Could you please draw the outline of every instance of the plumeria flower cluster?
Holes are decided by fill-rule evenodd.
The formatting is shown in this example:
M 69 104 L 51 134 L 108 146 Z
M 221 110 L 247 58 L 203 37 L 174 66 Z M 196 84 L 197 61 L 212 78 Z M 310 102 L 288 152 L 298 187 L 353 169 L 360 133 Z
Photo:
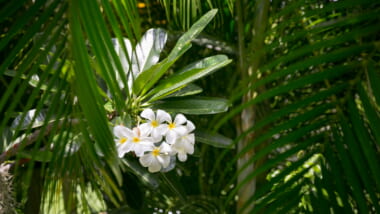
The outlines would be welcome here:
M 177 114 L 173 121 L 170 114 L 163 110 L 159 110 L 155 113 L 152 109 L 146 109 L 140 114 L 141 118 L 145 119 L 145 122 L 131 129 L 121 125 L 115 126 L 113 130 L 116 139 L 115 139 L 118 155 L 121 159 L 127 152 L 133 152 L 139 159 L 142 166 L 147 167 L 150 172 L 157 172 L 168 167 L 169 166 L 171 157 L 177 156 L 179 161 L 183 162 L 187 160 L 187 154 L 193 154 L 194 150 L 195 137 L 193 132 L 195 128 L 194 124 L 190 121 L 182 114 Z

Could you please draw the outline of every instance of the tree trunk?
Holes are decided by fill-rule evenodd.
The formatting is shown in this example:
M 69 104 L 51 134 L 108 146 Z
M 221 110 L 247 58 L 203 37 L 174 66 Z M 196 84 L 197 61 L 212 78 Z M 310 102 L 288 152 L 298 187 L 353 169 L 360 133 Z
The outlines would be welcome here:
M 264 35 L 267 23 L 267 17 L 269 6 L 269 0 L 256 0 L 254 16 L 253 20 L 244 20 L 245 15 L 243 11 L 243 0 L 238 0 L 236 3 L 239 43 L 239 68 L 243 80 L 250 79 L 255 79 L 257 76 L 258 69 L 265 54 L 261 50 L 263 49 L 265 36 Z M 238 192 L 237 213 L 249 213 L 254 208 L 253 204 L 245 205 L 250 198 L 255 194 L 257 178 L 253 178 L 247 182 L 240 188 Z M 253 126 L 258 118 L 257 108 L 253 106 L 249 106 L 242 111 L 241 116 L 241 124 L 239 133 L 243 133 Z M 244 48 L 245 41 L 244 28 L 246 23 L 252 21 L 253 21 L 252 35 L 253 39 L 248 48 Z M 241 171 L 238 177 L 238 184 L 243 182 L 247 177 L 254 172 L 255 168 L 258 163 L 252 163 L 242 171 Z M 251 132 L 238 143 L 238 153 L 254 141 L 256 133 Z M 237 167 L 238 171 L 255 155 L 255 149 L 252 149 L 239 158 Z M 247 102 L 253 99 L 254 91 L 249 90 L 244 96 L 242 102 Z M 247 207 L 243 209 L 244 206 L 248 206 Z

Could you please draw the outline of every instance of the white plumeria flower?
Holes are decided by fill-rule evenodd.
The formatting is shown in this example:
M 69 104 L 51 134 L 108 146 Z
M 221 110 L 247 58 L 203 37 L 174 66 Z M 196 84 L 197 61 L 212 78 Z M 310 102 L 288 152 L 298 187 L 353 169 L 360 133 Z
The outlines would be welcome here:
M 140 127 L 136 127 L 132 130 L 128 129 L 126 133 L 127 140 L 124 147 L 125 148 L 127 152 L 132 151 L 139 157 L 143 155 L 145 151 L 147 151 L 152 144 L 153 146 L 153 139 L 149 137 L 144 133 L 141 132 L 139 128 Z
M 170 155 L 172 152 L 171 148 L 166 142 L 162 142 L 160 146 L 158 147 L 157 147 L 153 145 L 149 146 L 148 150 L 149 152 L 141 156 L 139 160 L 142 166 L 147 167 L 148 167 L 148 171 L 152 173 L 160 171 L 162 168 L 166 168 L 169 166 L 170 162 Z
M 147 136 L 148 135 L 150 134 L 152 138 L 154 138 L 156 142 L 157 142 L 161 141 L 162 137 L 167 129 L 167 125 L 163 123 L 167 122 L 165 121 L 170 121 L 171 119 L 170 115 L 166 112 L 162 110 L 157 110 L 157 114 L 154 113 L 152 109 L 146 109 L 141 113 L 141 117 L 146 119 L 148 120 L 147 122 L 140 125 L 140 128 L 142 132 L 146 132 Z
M 116 139 L 115 139 L 118 155 L 121 159 L 125 154 L 125 153 L 129 152 L 128 148 L 126 147 L 128 139 L 127 135 L 131 132 L 133 132 L 128 128 L 127 127 L 120 125 L 118 125 L 114 127 L 113 132 L 116 137 Z
M 184 125 L 187 121 L 186 117 L 182 114 L 177 114 L 173 122 L 171 119 L 171 117 L 167 124 L 165 129 L 166 141 L 170 144 L 174 144 L 177 138 L 186 134 L 187 133 L 187 129 L 185 125 Z
M 191 133 L 195 128 L 194 124 L 190 121 L 187 121 L 186 127 L 187 129 L 187 133 L 177 138 L 175 142 L 172 146 L 173 151 L 178 154 L 177 155 L 178 159 L 182 162 L 186 161 L 187 159 L 187 154 L 192 154 L 194 153 L 194 149 L 195 137 L 193 133 Z

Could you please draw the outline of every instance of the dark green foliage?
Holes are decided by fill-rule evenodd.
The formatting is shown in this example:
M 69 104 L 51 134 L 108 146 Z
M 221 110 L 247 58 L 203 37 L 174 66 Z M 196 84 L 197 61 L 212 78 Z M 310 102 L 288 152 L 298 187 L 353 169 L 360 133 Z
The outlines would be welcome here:
M 144 213 L 176 211 L 183 213 L 380 213 L 380 87 L 380 44 L 380 4 L 374 0 L 303 1 L 299 0 L 171 1 L 75 1 L 52 0 L 48 1 L 2 1 L 0 9 L 0 92 L 0 163 L 10 164 L 19 208 L 27 213 L 54 208 L 68 212 L 89 213 L 104 211 L 110 213 Z M 165 173 L 150 174 L 131 153 L 123 159 L 117 159 L 111 127 L 113 123 L 134 124 L 137 113 L 146 107 L 184 113 L 195 123 L 197 140 L 195 152 L 185 163 L 177 161 L 175 169 Z M 159 63 L 144 71 L 132 89 L 120 88 L 116 76 L 122 76 L 122 82 L 128 82 L 123 67 L 114 49 L 111 38 L 121 41 L 123 37 L 128 37 L 134 47 L 146 29 L 158 26 L 169 30 L 168 43 Z M 241 191 L 250 188 L 254 194 L 241 198 Z M 200 17 L 212 8 L 219 8 L 218 13 L 213 9 L 193 26 Z M 245 117 L 247 112 L 252 113 L 253 119 Z M 99 80 L 107 87 L 99 87 Z M 59 200 L 63 201 L 62 206 L 57 206 Z M 243 165 L 237 163 L 245 158 Z M 111 96 L 105 95 L 106 88 Z

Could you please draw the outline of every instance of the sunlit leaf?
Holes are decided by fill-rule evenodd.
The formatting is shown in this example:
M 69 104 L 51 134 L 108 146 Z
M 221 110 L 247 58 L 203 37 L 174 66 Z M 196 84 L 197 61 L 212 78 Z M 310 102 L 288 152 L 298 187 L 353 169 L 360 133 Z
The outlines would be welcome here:
M 186 114 L 192 114 L 196 115 L 203 114 L 214 114 L 227 111 L 228 109 L 228 102 L 226 99 L 209 97 L 196 97 L 190 98 L 173 98 L 157 101 L 152 104 L 152 107 L 158 109 L 163 109 L 170 112 L 180 112 Z
M 152 87 L 174 62 L 188 50 L 191 46 L 191 41 L 196 38 L 199 34 L 206 26 L 212 19 L 215 15 L 217 11 L 215 8 L 204 15 L 195 23 L 192 26 L 188 31 L 181 36 L 174 47 L 171 51 L 167 58 L 165 58 L 162 62 L 143 72 L 137 77 L 134 83 L 133 88 L 134 93 L 138 95 L 141 93 L 144 94 Z
M 205 76 L 210 74 L 218 69 L 225 66 L 232 61 L 223 55 L 217 55 L 215 56 L 206 58 L 197 62 L 191 64 L 187 66 L 178 72 L 178 74 L 175 74 L 166 79 L 156 87 L 149 92 L 146 96 L 152 95 L 149 101 L 153 101 L 164 97 L 170 95 L 174 91 L 181 87 Z

